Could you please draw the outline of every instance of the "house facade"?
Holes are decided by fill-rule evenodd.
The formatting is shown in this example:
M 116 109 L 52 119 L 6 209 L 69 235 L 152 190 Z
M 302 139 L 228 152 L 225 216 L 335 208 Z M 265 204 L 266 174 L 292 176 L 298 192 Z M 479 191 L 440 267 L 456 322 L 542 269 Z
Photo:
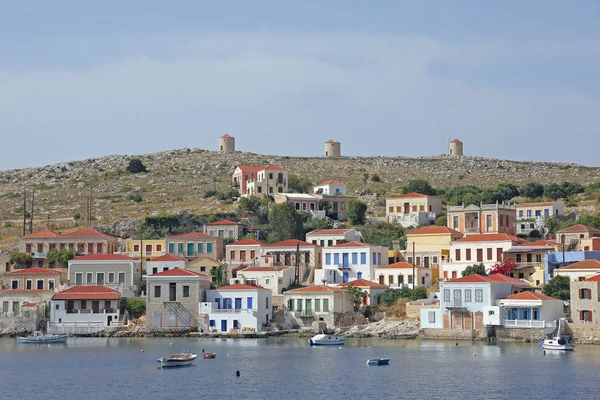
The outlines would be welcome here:
M 337 284 L 349 282 L 358 279 L 365 279 L 370 281 L 375 279 L 375 269 L 388 264 L 387 248 L 360 242 L 347 242 L 328 247 L 322 249 L 324 262 L 323 263 L 323 268 L 315 270 L 314 283 L 333 284 Z
M 73 286 L 54 295 L 51 300 L 50 313 L 50 319 L 47 329 L 48 333 L 88 334 L 95 333 L 119 324 L 120 314 L 120 305 L 121 293 L 108 287 L 99 285 L 100 286 Z
M 399 262 L 376 268 L 375 271 L 375 279 L 378 283 L 390 288 L 400 288 L 405 287 L 414 288 L 420 286 L 431 287 L 434 277 L 431 269 L 417 266 L 415 265 L 413 270 L 413 265 L 405 262 Z
M 518 245 L 512 247 L 504 252 L 504 261 L 509 261 L 517 265 L 508 275 L 518 279 L 526 279 L 533 285 L 538 286 L 546 284 L 544 265 L 545 266 L 544 260 L 547 253 L 557 251 L 560 246 L 560 244 L 545 240 L 541 240 L 534 242 L 524 242 Z
M 435 222 L 436 216 L 442 212 L 442 202 L 441 198 L 412 192 L 413 193 L 392 195 L 386 198 L 386 218 L 388 222 L 401 224 L 403 227 L 420 226 Z
M 557 241 L 559 241 L 565 245 L 567 251 L 587 251 L 600 250 L 600 246 L 598 244 L 600 240 L 600 230 L 595 228 L 590 227 L 580 224 L 578 224 L 573 226 L 557 231 Z
M 208 223 L 204 225 L 204 233 L 210 236 L 225 239 L 232 239 L 237 240 L 244 235 L 245 225 L 235 222 L 228 220 L 223 219 L 217 221 Z
M 347 185 L 339 180 L 329 180 L 322 182 L 318 184 L 313 187 L 313 193 L 317 194 L 332 195 L 347 195 Z
M 320 199 L 323 207 L 319 207 L 326 212 L 326 216 L 332 219 L 340 221 L 347 221 L 347 214 L 348 210 L 349 202 L 355 198 L 351 196 L 339 194 L 313 194 L 319 201 Z
M 167 248 L 168 253 L 187 260 L 187 261 L 191 261 L 197 257 L 208 256 L 217 260 L 223 260 L 223 239 L 218 237 L 214 237 L 204 233 L 196 232 L 191 232 L 182 234 L 170 236 L 166 238 Z
M 565 205 L 563 201 L 555 201 L 553 202 L 545 202 L 523 203 L 516 205 L 517 220 L 516 221 L 516 233 L 519 234 L 529 235 L 532 230 L 538 230 L 543 238 L 547 232 L 545 228 L 545 218 L 555 216 L 564 215 Z
M 236 266 L 241 264 L 248 265 L 256 265 L 260 260 L 261 254 L 262 256 L 261 250 L 265 243 L 254 239 L 247 238 L 231 243 L 226 246 L 225 261 L 229 266 Z
M 287 171 L 276 165 L 271 165 L 267 166 L 238 166 L 232 176 L 232 185 L 237 188 L 242 196 L 256 196 L 261 197 L 267 195 L 273 195 L 276 193 L 284 193 L 288 192 L 288 181 Z
M 264 244 L 261 249 L 261 255 L 263 263 L 274 266 L 294 266 L 298 264 L 299 266 L 311 269 L 316 268 L 320 268 L 322 264 L 322 250 L 320 246 L 300 240 L 293 239 L 289 239 L 272 244 Z
M 147 276 L 146 330 L 152 331 L 173 330 L 196 330 L 198 326 L 199 304 L 205 300 L 205 293 L 210 287 L 210 280 L 208 276 L 179 268 L 174 268 Z
M 59 290 L 61 283 L 61 274 L 58 270 L 45 269 L 37 267 L 33 267 L 25 269 L 19 269 L 9 272 L 4 275 L 4 282 L 2 286 L 7 288 L 0 297 L 22 297 L 22 299 L 14 300 L 8 300 L 11 302 L 18 301 L 30 303 L 43 302 L 49 302 L 52 295 Z
M 131 239 L 125 239 L 125 252 L 129 257 L 139 259 L 143 256 L 146 261 L 150 261 L 166 254 L 166 242 L 164 239 L 156 240 L 149 240 Z
M 554 270 L 554 276 L 567 276 L 572 282 L 577 281 L 582 281 L 586 279 L 596 275 L 600 273 L 600 260 L 590 259 L 588 260 L 584 260 L 558 268 Z
M 207 291 L 207 300 L 200 305 L 200 330 L 215 332 L 229 332 L 233 329 L 239 332 L 259 332 L 263 330 L 263 326 L 270 321 L 272 303 L 270 290 L 261 287 L 242 284 L 232 284 Z
M 314 321 L 324 322 L 328 328 L 335 328 L 335 317 L 344 313 L 354 311 L 354 307 L 352 299 L 352 294 L 347 290 L 338 286 L 328 286 L 316 285 L 285 291 L 284 296 L 286 307 L 286 322 L 293 324 L 297 324 L 301 326 L 310 326 Z
M 572 281 L 570 285 L 570 295 L 571 317 L 574 323 L 591 323 L 600 321 L 600 291 L 600 275 L 593 275 L 582 281 Z
M 86 286 L 95 285 L 108 287 L 121 293 L 123 297 L 135 297 L 141 292 L 142 273 L 139 261 L 122 254 L 92 254 L 90 255 L 80 256 L 76 257 L 69 261 L 68 266 L 68 281 L 69 285 Z
M 153 275 L 162 272 L 177 268 L 185 269 L 186 264 L 186 260 L 178 257 L 171 254 L 166 254 L 153 260 L 146 263 L 146 270 L 145 272 L 147 276 Z
M 348 242 L 363 242 L 363 238 L 360 232 L 354 229 L 321 229 L 319 230 L 314 230 L 306 234 L 306 242 L 312 243 L 318 245 L 323 248 L 329 247 Z
M 457 231 L 467 235 L 473 234 L 494 233 L 506 233 L 511 235 L 515 234 L 516 209 L 515 205 L 504 203 L 497 203 L 495 204 L 481 204 L 478 206 L 474 205 L 448 206 L 447 215 L 447 226 Z
M 524 291 L 503 298 L 496 301 L 498 308 L 490 308 L 486 310 L 488 315 L 484 319 L 485 325 L 498 325 L 507 328 L 544 328 L 548 326 L 556 327 L 559 319 L 565 316 L 563 301 L 542 294 L 529 291 Z M 496 320 L 496 311 L 499 307 L 499 311 L 500 321 Z M 490 311 L 494 312 L 490 317 Z
M 254 267 L 248 267 L 237 272 L 237 276 L 235 278 L 231 278 L 231 284 L 235 284 L 239 283 L 254 286 L 259 286 L 271 291 L 273 295 L 279 295 L 286 289 L 292 285 L 294 281 L 295 275 L 294 267 L 262 266 L 258 266 Z
M 317 214 L 319 210 L 319 199 L 310 194 L 292 193 L 276 193 L 274 196 L 275 203 L 279 204 L 284 203 L 290 203 L 294 206 L 296 210 L 311 214 Z
M 406 245 L 407 249 L 400 252 L 401 258 L 411 264 L 414 260 L 415 265 L 427 268 L 437 268 L 441 263 L 448 262 L 450 258 L 450 246 L 453 241 L 464 237 L 461 233 L 445 226 L 425 226 L 419 228 L 412 232 L 406 234 L 407 240 Z
M 356 280 L 338 285 L 339 287 L 343 288 L 347 288 L 350 286 L 352 286 L 360 289 L 366 293 L 366 295 L 363 299 L 361 306 L 365 307 L 368 306 L 376 306 L 381 304 L 382 300 L 381 295 L 389 288 L 386 285 L 379 283 L 362 279 L 358 279 Z

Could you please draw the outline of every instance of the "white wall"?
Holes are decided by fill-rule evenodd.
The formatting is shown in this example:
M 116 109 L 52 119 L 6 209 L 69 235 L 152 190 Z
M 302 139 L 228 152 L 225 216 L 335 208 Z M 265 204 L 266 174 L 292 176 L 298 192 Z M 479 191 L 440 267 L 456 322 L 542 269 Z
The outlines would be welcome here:
M 225 316 L 229 316 L 235 314 L 235 298 L 242 298 L 242 310 L 252 310 L 248 314 L 254 317 L 258 326 L 253 326 L 258 332 L 263 324 L 268 322 L 271 317 L 272 301 L 270 290 L 224 290 L 220 291 L 219 288 L 207 291 L 207 302 L 211 304 L 209 318 L 216 320 L 220 318 L 225 320 Z M 232 303 L 232 310 L 223 310 L 224 298 L 230 298 Z M 252 297 L 252 308 L 248 309 L 248 298 Z M 221 327 L 220 322 L 217 322 L 216 330 L 220 331 Z M 234 327 L 228 323 L 228 330 Z M 236 318 L 230 318 L 231 321 Z M 202 304 L 201 306 L 201 314 L 202 312 Z
M 420 327 L 424 329 L 441 329 L 443 326 L 443 316 L 440 308 L 420 308 Z M 433 311 L 435 321 L 429 323 L 429 313 Z
M 146 264 L 146 275 L 153 275 L 153 268 L 157 268 L 157 273 L 162 272 L 166 270 L 170 270 L 176 268 L 185 269 L 185 261 L 170 261 L 166 262 L 156 261 L 148 261 Z
M 56 325 L 59 321 L 63 323 L 78 322 L 91 322 L 102 323 L 105 327 L 107 324 L 108 316 L 112 316 L 112 321 L 117 322 L 119 321 L 119 308 L 117 300 L 111 300 L 111 307 L 115 312 L 107 313 L 102 312 L 104 305 L 104 300 L 99 300 L 99 313 L 67 313 L 65 300 L 52 300 L 50 308 L 50 322 Z M 80 300 L 75 300 L 74 308 L 77 309 L 80 307 Z M 86 308 L 91 310 L 91 300 L 87 300 Z

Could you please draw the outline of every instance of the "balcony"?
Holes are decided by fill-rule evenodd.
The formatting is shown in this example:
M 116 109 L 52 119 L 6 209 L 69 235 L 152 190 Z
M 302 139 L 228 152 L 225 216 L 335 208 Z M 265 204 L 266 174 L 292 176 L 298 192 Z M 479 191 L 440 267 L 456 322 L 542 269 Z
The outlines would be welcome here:
M 478 233 L 480 232 L 479 228 L 475 227 L 470 227 L 472 228 L 465 228 L 464 231 L 466 233 Z
M 97 312 L 93 312 L 93 310 L 91 309 L 75 309 L 67 310 L 67 314 L 112 314 L 116 312 L 114 309 L 110 308 L 106 309 L 102 309 Z
M 545 328 L 545 321 L 541 320 L 504 320 L 503 326 L 507 328 Z
M 47 255 L 47 253 L 45 252 L 32 252 L 31 254 L 33 258 L 45 258 Z

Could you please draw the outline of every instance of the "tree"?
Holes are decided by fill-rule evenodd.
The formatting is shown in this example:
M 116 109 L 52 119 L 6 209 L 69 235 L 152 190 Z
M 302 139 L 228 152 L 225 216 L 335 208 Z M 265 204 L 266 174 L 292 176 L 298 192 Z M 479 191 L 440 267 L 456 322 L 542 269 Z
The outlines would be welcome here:
M 132 298 L 127 298 L 126 308 L 130 315 L 134 318 L 136 318 L 144 314 L 146 310 L 146 303 L 144 298 L 134 297 L 130 297 Z
M 212 278 L 212 282 L 211 285 L 215 287 L 219 287 L 224 286 L 226 281 L 225 272 L 223 265 L 220 265 L 214 268 L 211 268 L 210 274 Z
M 411 295 L 410 298 L 413 302 L 414 301 L 421 299 L 427 299 L 428 297 L 428 292 L 426 287 L 424 286 L 418 286 L 411 291 Z
M 543 290 L 543 294 L 551 297 L 565 301 L 570 300 L 570 281 L 569 277 L 565 276 L 558 275 L 553 278 L 544 286 Z
M 384 305 L 389 306 L 391 306 L 395 304 L 399 299 L 403 297 L 402 294 L 402 289 L 395 289 L 389 288 L 384 291 L 381 298 Z
M 10 254 L 9 252 L 9 263 L 12 265 L 17 265 L 23 267 L 30 267 L 33 261 L 33 257 L 30 254 L 26 253 L 15 252 L 11 252 Z
M 437 216 L 435 223 L 436 226 L 447 226 L 447 217 L 446 215 L 442 215 L 438 217 Z
M 585 215 L 580 217 L 577 221 L 577 223 L 581 224 L 595 228 L 600 228 L 600 213 L 595 213 L 593 214 Z
M 299 177 L 296 175 L 290 174 L 288 177 L 288 187 L 291 192 L 303 193 L 307 193 L 312 185 L 312 182 L 307 178 L 303 176 Z
M 490 271 L 490 275 L 497 274 L 499 274 L 508 275 L 517 265 L 507 260 L 502 263 L 496 264 L 494 266 Z
M 405 194 L 414 192 L 426 195 L 435 195 L 436 191 L 429 183 L 427 180 L 420 179 L 416 179 L 409 182 L 402 190 Z
M 247 197 L 241 197 L 238 202 L 237 205 L 236 213 L 239 217 L 244 218 L 256 217 L 258 214 L 261 206 L 261 202 L 259 197 L 253 196 L 249 196 Z
M 380 182 L 381 180 L 380 176 L 376 174 L 375 174 L 371 176 L 371 181 L 374 182 Z
M 534 229 L 529 232 L 529 237 L 534 238 L 541 238 L 540 230 Z
M 136 158 L 129 159 L 129 163 L 127 167 L 127 171 L 133 174 L 145 172 L 147 172 L 147 170 L 145 166 L 140 159 Z
M 367 292 L 359 288 L 352 285 L 345 287 L 347 291 L 351 293 L 352 299 L 354 306 L 355 311 L 359 309 L 361 305 L 365 302 L 365 300 L 367 297 Z
M 276 242 L 288 239 L 294 239 L 303 240 L 303 223 L 304 217 L 303 213 L 295 209 L 295 206 L 291 203 L 286 202 L 284 203 L 276 204 L 272 205 L 268 216 L 271 233 L 269 237 L 270 242 Z
M 384 222 L 372 225 L 357 226 L 356 229 L 361 232 L 363 238 L 366 243 L 374 244 L 388 248 L 392 248 L 392 242 L 398 239 L 401 243 L 405 243 L 406 239 L 404 235 L 404 231 L 401 225 Z M 405 246 L 401 246 L 401 248 L 405 248 Z
M 475 264 L 467 266 L 461 273 L 463 277 L 475 274 L 485 276 L 487 275 L 485 265 L 482 263 L 478 263 L 480 264 Z
M 73 218 L 75 221 L 79 221 L 77 220 L 81 219 L 81 214 L 78 212 L 74 214 Z
M 48 253 L 46 258 L 48 262 L 66 266 L 68 265 L 68 261 L 75 257 L 75 253 L 73 250 L 63 249 L 64 250 L 53 249 Z
M 521 195 L 527 198 L 537 198 L 543 196 L 544 192 L 544 187 L 542 184 L 535 182 L 532 182 L 528 183 L 523 187 L 521 191 Z
M 367 209 L 367 204 L 357 199 L 354 199 L 349 202 L 347 214 L 348 219 L 351 225 L 363 225 L 365 222 L 365 216 Z

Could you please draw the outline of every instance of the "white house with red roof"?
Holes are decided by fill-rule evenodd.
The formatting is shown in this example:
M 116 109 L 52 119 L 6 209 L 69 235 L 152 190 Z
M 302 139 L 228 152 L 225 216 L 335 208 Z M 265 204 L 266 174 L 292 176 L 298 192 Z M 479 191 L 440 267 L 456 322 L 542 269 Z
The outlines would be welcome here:
M 366 295 L 363 299 L 362 306 L 375 306 L 381 304 L 382 299 L 381 298 L 382 294 L 389 288 L 384 284 L 375 282 L 364 279 L 358 279 L 353 281 L 344 283 L 337 286 L 343 288 L 347 288 L 351 286 L 358 288 L 364 291 Z
M 387 248 L 360 242 L 347 242 L 328 247 L 322 249 L 324 262 L 322 268 L 315 270 L 314 283 L 337 284 L 349 282 L 358 279 L 375 280 L 375 269 L 383 266 L 388 265 L 388 252 Z
M 284 310 L 286 323 L 293 325 L 296 324 L 300 326 L 312 326 L 313 322 L 322 322 L 326 324 L 327 328 L 331 329 L 335 327 L 335 317 L 344 313 L 354 311 L 354 307 L 352 295 L 349 291 L 342 287 L 336 286 L 313 285 L 286 291 L 284 295 L 286 306 Z
M 317 218 L 323 219 L 325 216 L 325 211 L 319 211 L 319 198 L 309 194 L 299 193 L 277 193 L 273 196 L 276 204 L 287 203 L 291 203 L 297 211 L 301 211 L 314 216 Z
M 146 262 L 146 276 L 148 276 L 161 272 L 167 271 L 176 268 L 185 269 L 186 264 L 186 260 L 171 254 L 167 254 Z
M 450 244 L 450 258 L 449 262 L 441 264 L 441 275 L 443 280 L 459 278 L 463 270 L 470 265 L 483 263 L 487 271 L 491 270 L 495 264 L 500 263 L 504 260 L 504 253 L 515 246 L 521 245 L 527 241 L 505 233 L 476 234 L 468 235 L 463 238 L 454 240 Z
M 286 170 L 279 166 L 274 164 L 267 166 L 238 166 L 232 175 L 232 185 L 237 188 L 242 196 L 257 196 L 261 197 L 267 194 L 272 195 L 276 193 L 284 193 L 288 192 L 288 175 Z
M 596 275 L 600 273 L 600 260 L 594 259 L 588 259 L 580 261 L 554 269 L 553 276 L 564 276 L 568 277 L 572 281 L 581 281 Z
M 313 187 L 313 193 L 317 194 L 332 195 L 347 195 L 347 185 L 339 180 L 333 179 L 322 182 L 318 184 Z
M 240 223 L 224 219 L 221 220 L 210 222 L 204 225 L 204 233 L 214 237 L 225 239 L 232 239 L 237 240 L 244 235 L 245 225 Z
M 564 215 L 565 204 L 561 199 L 560 201 L 521 203 L 516 205 L 516 233 L 519 234 L 529 235 L 532 230 L 538 230 L 543 238 L 546 233 L 545 226 L 545 219 L 552 216 Z
M 141 290 L 142 274 L 140 262 L 123 254 L 89 254 L 91 255 L 78 256 L 69 261 L 68 266 L 68 285 L 82 285 L 87 286 L 91 285 L 106 286 L 119 292 L 125 297 L 133 297 L 139 294 Z
M 419 286 L 431 287 L 433 278 L 433 273 L 431 269 L 418 266 L 405 262 L 397 262 L 389 265 L 379 267 L 375 269 L 375 280 L 381 284 L 385 285 L 390 288 L 397 288 L 408 287 L 412 289 Z
M 201 330 L 213 332 L 229 332 L 233 329 L 243 332 L 261 332 L 264 325 L 268 324 L 271 318 L 272 294 L 270 290 L 262 287 L 238 283 L 208 290 L 206 302 L 200 303 L 200 317 L 199 326 Z
M 306 234 L 306 242 L 312 243 L 321 246 L 322 248 L 329 247 L 339 244 L 350 242 L 364 242 L 363 238 L 360 232 L 352 228 L 347 229 L 324 229 L 314 230 Z
M 522 292 L 510 295 L 496 301 L 497 308 L 490 307 L 486 310 L 488 315 L 484 315 L 484 324 L 489 325 L 502 326 L 506 328 L 537 328 L 556 327 L 559 319 L 565 317 L 564 306 L 564 301 L 530 291 L 524 291 Z M 494 310 L 493 314 L 489 313 Z M 499 309 L 499 313 L 495 311 Z
M 207 291 L 210 287 L 210 279 L 208 275 L 194 272 L 179 268 L 172 268 L 147 276 L 146 317 L 146 331 L 179 330 L 196 330 L 198 326 L 199 304 L 205 300 Z
M 264 287 L 265 288 L 271 290 L 273 295 L 281 295 L 283 290 L 289 287 L 294 283 L 295 274 L 294 267 L 288 266 L 251 266 L 236 272 L 236 277 L 230 279 L 230 284 L 236 284 L 238 283 Z
M 204 233 L 196 232 L 190 232 L 181 234 L 169 236 L 166 239 L 168 253 L 187 260 L 187 261 L 191 261 L 196 258 L 208 256 L 218 261 L 223 260 L 223 238 L 215 237 Z
M 406 194 L 397 194 L 391 195 L 386 198 L 386 219 L 392 223 L 397 223 L 405 227 L 414 227 L 429 224 L 435 222 L 436 218 L 442 211 L 442 201 L 440 197 L 411 192 Z
M 50 319 L 47 329 L 48 333 L 88 334 L 95 333 L 119 324 L 120 314 L 120 304 L 121 294 L 116 290 L 100 285 L 92 286 L 73 286 L 58 293 L 52 297 L 50 309 Z

